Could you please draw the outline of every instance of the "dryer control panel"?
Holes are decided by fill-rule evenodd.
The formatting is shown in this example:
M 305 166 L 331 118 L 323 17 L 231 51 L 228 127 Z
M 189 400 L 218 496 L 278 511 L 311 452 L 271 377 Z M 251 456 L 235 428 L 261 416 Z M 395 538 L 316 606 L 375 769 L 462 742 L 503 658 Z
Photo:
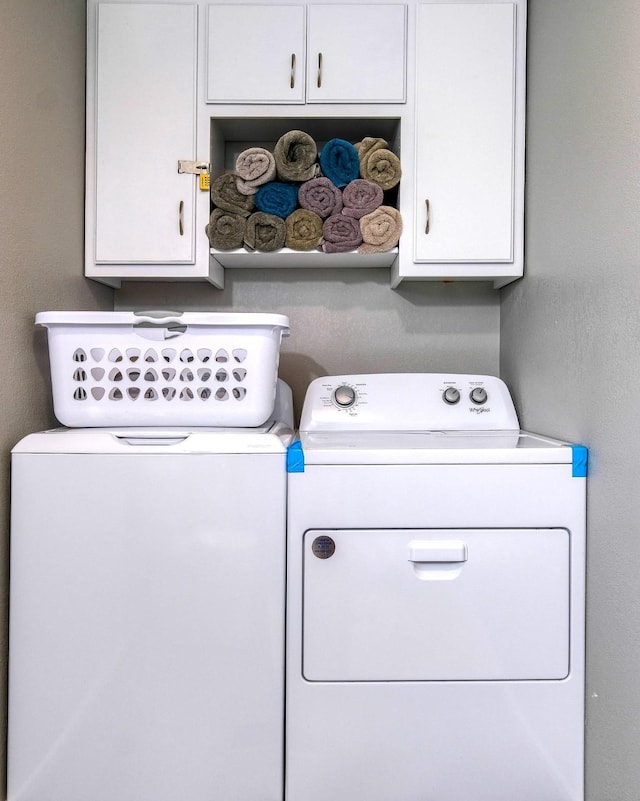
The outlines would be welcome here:
M 519 430 L 519 423 L 510 393 L 503 381 L 495 376 L 462 374 L 426 373 L 387 373 L 321 377 L 313 381 L 307 390 L 300 425 L 300 431 L 397 431 L 414 432 L 437 431 L 484 431 Z

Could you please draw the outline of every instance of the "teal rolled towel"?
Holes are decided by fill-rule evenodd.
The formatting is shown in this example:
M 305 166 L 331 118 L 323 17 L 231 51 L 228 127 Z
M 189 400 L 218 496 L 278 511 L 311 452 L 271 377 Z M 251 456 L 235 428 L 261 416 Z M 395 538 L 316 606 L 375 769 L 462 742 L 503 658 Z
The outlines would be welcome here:
M 258 210 L 268 214 L 272 214 L 284 218 L 288 217 L 297 207 L 298 199 L 298 187 L 294 185 L 280 182 L 270 182 L 258 188 L 254 197 L 255 205 Z
M 336 187 L 344 187 L 351 181 L 359 177 L 360 173 L 360 160 L 355 146 L 344 139 L 335 138 L 328 141 L 322 149 L 319 159 L 322 172 Z

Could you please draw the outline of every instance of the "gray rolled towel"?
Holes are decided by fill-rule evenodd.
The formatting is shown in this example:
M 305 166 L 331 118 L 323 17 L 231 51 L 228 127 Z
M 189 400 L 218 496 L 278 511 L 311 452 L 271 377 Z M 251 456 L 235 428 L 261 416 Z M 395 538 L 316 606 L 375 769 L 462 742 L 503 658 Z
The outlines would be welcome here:
M 342 194 L 344 206 L 342 213 L 347 216 L 353 217 L 359 219 L 365 215 L 371 213 L 382 204 L 384 194 L 382 188 L 374 182 L 363 179 L 355 179 L 345 186 Z
M 226 211 L 222 209 L 215 209 L 210 216 L 210 220 L 205 230 L 212 248 L 223 251 L 234 250 L 243 246 L 244 239 L 247 221 L 246 217 Z
M 254 200 L 252 196 L 245 195 L 239 192 L 236 183 L 236 177 L 234 173 L 225 173 L 217 178 L 212 182 L 210 191 L 213 204 L 217 207 L 229 212 L 241 215 L 246 217 L 254 210 Z
M 362 217 L 359 222 L 362 235 L 363 243 L 357 250 L 362 254 L 370 254 L 390 251 L 398 244 L 402 229 L 402 217 L 398 210 L 389 206 L 381 206 L 373 212 Z
M 317 250 L 322 243 L 323 233 L 323 220 L 319 215 L 312 211 L 305 209 L 297 209 L 285 219 L 286 234 L 285 245 L 292 250 L 301 251 Z
M 244 195 L 253 195 L 260 186 L 275 179 L 276 173 L 275 158 L 270 151 L 262 147 L 251 147 L 242 151 L 237 157 L 235 170 L 236 174 L 236 184 L 239 192 Z
M 325 220 L 323 227 L 323 232 L 324 242 L 321 249 L 326 253 L 342 253 L 357 249 L 362 242 L 362 235 L 359 221 L 353 218 L 345 216 L 341 214 L 337 214 L 331 216 Z
M 286 232 L 284 219 L 275 215 L 262 212 L 254 212 L 247 220 L 244 242 L 245 248 L 250 251 L 271 252 L 281 249 L 284 245 Z
M 401 179 L 401 166 L 399 158 L 389 149 L 387 141 L 381 138 L 367 137 L 355 145 L 360 161 L 360 174 L 363 179 L 372 181 L 377 184 L 385 191 L 395 187 Z
M 337 187 L 326 177 L 317 177 L 305 182 L 299 187 L 298 194 L 298 202 L 301 207 L 310 211 L 314 212 L 323 218 L 339 213 L 342 209 L 343 204 L 342 191 Z
M 318 176 L 320 168 L 317 162 L 317 146 L 315 140 L 308 134 L 299 130 L 293 130 L 286 133 L 278 139 L 274 149 L 274 154 L 277 176 L 281 181 L 303 182 Z

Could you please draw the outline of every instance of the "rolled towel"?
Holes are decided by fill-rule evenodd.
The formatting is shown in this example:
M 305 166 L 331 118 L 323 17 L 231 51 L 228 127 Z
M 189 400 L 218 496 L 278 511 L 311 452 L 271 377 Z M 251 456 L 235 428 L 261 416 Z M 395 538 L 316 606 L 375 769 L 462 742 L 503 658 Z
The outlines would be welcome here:
M 315 140 L 305 132 L 298 130 L 292 130 L 280 137 L 274 148 L 274 156 L 277 176 L 281 180 L 286 181 L 303 182 L 319 175 L 319 167 L 317 163 L 317 146 Z
M 259 186 L 275 179 L 276 175 L 276 169 L 274 155 L 268 150 L 261 147 L 250 147 L 241 152 L 237 157 L 235 169 L 236 175 L 236 184 L 239 192 L 244 195 L 253 195 Z
M 241 248 L 243 244 L 247 222 L 247 218 L 241 215 L 232 213 L 219 208 L 214 210 L 210 216 L 210 220 L 205 229 L 211 247 L 222 251 L 226 251 Z
M 325 241 L 322 246 L 322 250 L 326 253 L 340 253 L 355 250 L 362 242 L 362 235 L 359 221 L 353 218 L 345 216 L 341 214 L 337 214 L 331 216 L 325 220 L 323 227 L 323 236 Z
M 347 216 L 359 219 L 365 215 L 371 213 L 383 203 L 383 189 L 376 183 L 361 178 L 351 181 L 344 189 L 342 195 L 344 206 L 342 213 Z
M 284 246 L 286 230 L 284 220 L 277 216 L 258 211 L 250 215 L 247 221 L 244 242 L 245 248 L 251 251 L 272 252 L 278 250 Z
M 344 187 L 351 181 L 359 177 L 360 173 L 360 163 L 358 153 L 354 145 L 342 139 L 335 138 L 328 141 L 322 149 L 319 159 L 323 175 L 329 179 L 336 187 Z
M 314 212 L 322 218 L 338 213 L 342 210 L 343 202 L 342 193 L 340 189 L 336 186 L 326 177 L 318 177 L 304 183 L 299 187 L 298 194 L 298 203 L 305 209 Z
M 358 253 L 367 254 L 390 251 L 398 244 L 402 229 L 402 217 L 398 210 L 389 206 L 381 206 L 373 212 L 362 217 L 359 222 L 363 240 L 363 244 L 358 249 Z
M 244 195 L 238 191 L 236 184 L 236 177 L 234 173 L 225 173 L 214 180 L 211 186 L 210 192 L 212 201 L 215 206 L 229 212 L 242 215 L 246 217 L 254 210 L 254 201 L 253 196 Z
M 278 216 L 284 219 L 288 216 L 296 209 L 298 200 L 298 187 L 292 184 L 277 182 L 270 182 L 258 188 L 254 198 L 256 208 L 260 211 Z
M 383 138 L 366 137 L 355 145 L 359 156 L 360 170 L 360 176 L 377 184 L 385 191 L 394 187 L 399 183 L 401 176 L 401 166 L 399 158 L 388 148 L 388 143 Z
M 286 234 L 285 243 L 286 247 L 298 251 L 304 251 L 317 250 L 322 243 L 323 233 L 323 220 L 319 215 L 312 211 L 302 208 L 289 215 L 285 221 Z

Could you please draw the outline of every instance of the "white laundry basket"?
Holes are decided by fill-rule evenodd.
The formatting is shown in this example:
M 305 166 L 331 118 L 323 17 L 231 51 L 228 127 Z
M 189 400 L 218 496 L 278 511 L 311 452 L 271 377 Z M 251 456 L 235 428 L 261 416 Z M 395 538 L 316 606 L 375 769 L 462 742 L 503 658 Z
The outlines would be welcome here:
M 255 313 L 105 312 L 60 312 L 38 312 L 35 323 L 47 328 L 55 416 L 63 425 L 71 427 L 154 426 L 252 427 L 264 424 L 273 410 L 281 339 L 289 334 L 288 318 L 284 315 Z

